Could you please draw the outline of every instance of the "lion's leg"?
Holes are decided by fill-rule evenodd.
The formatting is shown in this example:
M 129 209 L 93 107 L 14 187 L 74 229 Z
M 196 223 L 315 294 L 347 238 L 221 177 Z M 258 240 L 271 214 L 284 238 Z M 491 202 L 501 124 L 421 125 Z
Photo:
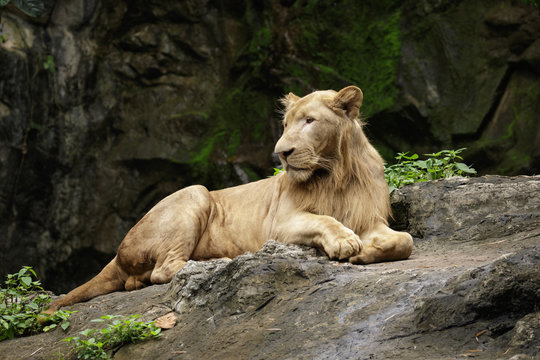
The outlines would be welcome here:
M 383 223 L 379 223 L 373 230 L 361 235 L 362 243 L 362 248 L 359 255 L 354 256 L 349 259 L 351 263 L 358 264 L 368 264 L 378 262 L 408 259 L 407 258 L 411 255 L 413 247 L 413 240 L 411 235 L 405 232 L 398 232 L 391 229 Z
M 166 259 L 161 266 L 154 268 L 151 274 L 150 279 L 153 284 L 161 284 L 170 282 L 175 274 L 184 267 L 187 261 L 185 258 L 179 258 L 177 259 Z
M 99 274 L 84 284 L 71 291 L 65 296 L 55 301 L 49 305 L 48 309 L 43 312 L 46 314 L 50 314 L 62 307 L 71 305 L 80 302 L 88 300 L 97 296 L 120 290 L 122 290 L 124 286 L 124 282 L 122 279 L 122 270 L 119 268 L 116 256 L 109 264 L 105 266 Z
M 61 307 L 88 300 L 97 296 L 120 290 L 131 290 L 140 289 L 152 283 L 164 283 L 170 281 L 175 272 L 181 269 L 190 257 L 202 234 L 206 227 L 212 204 L 211 198 L 207 189 L 202 186 L 192 186 L 181 190 L 167 197 L 151 209 L 128 233 L 120 245 L 117 255 L 98 275 L 86 283 L 71 291 L 64 297 L 52 303 L 45 313 L 51 313 Z
M 332 259 L 346 259 L 359 253 L 362 246 L 362 241 L 354 232 L 332 217 L 328 216 L 312 214 L 307 212 L 303 212 L 292 215 L 289 215 L 288 219 L 278 224 L 273 232 L 272 238 L 281 242 L 302 245 L 314 246 L 322 250 Z
M 194 186 L 184 189 L 176 193 L 173 204 L 165 204 L 167 207 L 168 221 L 161 221 L 155 235 L 160 237 L 160 245 L 155 251 L 155 265 L 149 274 L 150 283 L 155 284 L 169 283 L 176 272 L 183 268 L 186 263 L 191 257 L 201 238 L 206 229 L 213 205 L 213 200 L 207 189 L 201 186 Z

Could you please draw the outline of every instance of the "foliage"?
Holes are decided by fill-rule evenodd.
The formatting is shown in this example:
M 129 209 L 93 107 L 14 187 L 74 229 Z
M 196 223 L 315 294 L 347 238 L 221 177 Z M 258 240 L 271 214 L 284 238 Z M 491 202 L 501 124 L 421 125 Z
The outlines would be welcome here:
M 538 0 L 521 0 L 524 2 L 529 5 L 531 5 L 535 7 L 536 9 L 540 11 L 540 4 Z
M 404 185 L 431 180 L 453 177 L 454 176 L 464 176 L 476 174 L 476 170 L 457 160 L 464 160 L 459 154 L 466 149 L 464 148 L 456 150 L 443 150 L 436 153 L 426 154 L 427 160 L 419 160 L 419 156 L 415 154 L 409 156 L 407 152 L 398 154 L 395 158 L 398 162 L 385 168 L 385 178 L 389 186 L 390 192 Z
M 55 74 L 56 70 L 54 58 L 52 55 L 48 55 L 45 62 L 43 62 L 43 67 L 45 70 L 49 70 L 52 74 Z
M 45 1 L 43 0 L 0 0 L 0 7 L 6 6 L 11 2 L 20 10 L 27 15 L 33 17 L 39 17 L 44 13 L 45 9 Z
M 314 88 L 323 89 L 339 89 L 345 85 L 356 84 L 362 89 L 367 99 L 363 107 L 363 112 L 367 116 L 392 108 L 397 98 L 398 89 L 395 83 L 401 54 L 401 17 L 400 2 L 394 0 L 364 1 L 345 0 L 338 2 L 310 1 L 296 2 L 291 11 L 296 13 L 287 29 L 287 33 L 291 40 L 294 52 L 283 59 L 282 65 L 285 74 L 293 80 L 286 88 L 300 95 Z
M 51 301 L 50 295 L 43 290 L 34 270 L 30 266 L 25 266 L 17 273 L 7 275 L 7 279 L 4 284 L 0 289 L 0 341 L 18 336 L 33 334 L 41 331 L 45 332 L 55 328 L 59 325 L 64 331 L 68 328 L 70 324 L 68 320 L 69 316 L 72 312 L 63 310 L 55 312 L 52 316 L 40 314 Z
M 266 96 L 245 81 L 240 81 L 235 85 L 231 86 L 218 97 L 209 115 L 212 125 L 202 141 L 200 147 L 194 152 L 190 154 L 191 158 L 190 164 L 194 167 L 194 174 L 205 182 L 211 178 L 215 181 L 220 177 L 224 177 L 223 168 L 216 172 L 209 160 L 212 155 L 216 153 L 216 149 L 220 149 L 219 156 L 223 156 L 231 163 L 235 161 L 241 143 L 265 143 L 270 133 L 268 118 L 272 112 L 272 104 L 271 97 Z M 250 176 L 251 180 L 259 179 L 257 175 Z M 218 185 L 214 183 L 214 187 Z
M 274 171 L 273 176 L 277 175 L 285 170 L 282 168 L 273 168 Z
M 128 317 L 120 315 L 107 315 L 91 321 L 96 322 L 104 322 L 109 321 L 109 324 L 101 330 L 90 328 L 79 332 L 85 337 L 70 337 L 63 340 L 71 344 L 79 359 L 110 359 L 107 351 L 112 350 L 128 343 L 133 343 L 161 336 L 161 329 L 151 322 L 136 321 L 141 315 L 132 315 Z

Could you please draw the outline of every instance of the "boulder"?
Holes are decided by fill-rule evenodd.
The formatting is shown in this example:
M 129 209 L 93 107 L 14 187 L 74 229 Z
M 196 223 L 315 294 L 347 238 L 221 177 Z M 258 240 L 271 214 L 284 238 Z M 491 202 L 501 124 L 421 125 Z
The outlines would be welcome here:
M 540 61 L 540 14 L 530 1 L 498 0 L 491 1 L 407 0 L 317 2 L 271 1 L 153 1 L 43 0 L 44 12 L 37 20 L 16 10 L 21 1 L 0 7 L 0 229 L 0 277 L 16 271 L 25 264 L 35 268 L 49 288 L 61 293 L 90 278 L 111 259 L 125 234 L 153 205 L 172 192 L 191 184 L 203 184 L 213 190 L 266 177 L 278 163 L 272 156 L 272 148 L 280 133 L 278 99 L 290 90 L 302 96 L 315 89 L 338 89 L 353 83 L 364 90 L 363 110 L 367 133 L 388 163 L 400 151 L 423 153 L 466 147 L 465 157 L 481 174 L 491 173 L 509 175 L 538 173 L 540 168 Z
M 48 359 L 57 354 L 68 354 L 67 344 L 58 341 L 95 325 L 90 320 L 106 314 L 141 314 L 145 320 L 153 320 L 172 311 L 178 319 L 176 326 L 163 332 L 161 339 L 125 346 L 114 352 L 114 359 L 152 358 L 215 359 L 423 359 L 469 357 L 481 359 L 534 359 L 540 354 L 538 303 L 540 299 L 540 213 L 539 198 L 540 176 L 507 178 L 489 176 L 472 179 L 456 178 L 411 185 L 398 190 L 392 196 L 396 226 L 407 229 L 415 236 L 415 250 L 409 260 L 363 266 L 329 260 L 315 249 L 283 244 L 269 240 L 260 251 L 239 256 L 229 261 L 221 259 L 203 262 L 189 261 L 169 284 L 152 286 L 138 291 L 112 293 L 67 309 L 79 311 L 71 316 L 72 326 L 65 332 L 59 329 L 43 334 L 1 342 L 0 351 L 6 359 Z

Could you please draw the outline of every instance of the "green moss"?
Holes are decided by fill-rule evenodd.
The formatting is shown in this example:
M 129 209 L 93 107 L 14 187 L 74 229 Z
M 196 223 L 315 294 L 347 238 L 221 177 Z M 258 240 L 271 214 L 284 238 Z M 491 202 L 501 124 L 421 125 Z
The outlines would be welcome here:
M 314 89 L 339 89 L 350 84 L 361 87 L 365 95 L 363 113 L 368 116 L 391 108 L 395 105 L 397 94 L 396 79 L 400 55 L 400 21 L 401 17 L 400 2 L 391 0 L 357 2 L 353 0 L 326 2 L 309 0 L 295 2 L 290 8 L 271 1 L 264 1 L 256 4 L 246 2 L 245 21 L 252 36 L 235 59 L 229 82 L 209 114 L 209 120 L 213 125 L 201 147 L 191 155 L 191 164 L 202 173 L 211 172 L 210 157 L 218 152 L 226 155 L 226 159 L 231 162 L 244 144 L 263 144 L 272 142 L 270 121 L 276 116 L 276 98 L 290 91 L 302 96 Z
M 170 117 L 173 118 L 183 118 L 189 116 L 199 116 L 205 119 L 208 119 L 210 115 L 207 112 L 195 110 L 191 110 L 180 113 L 174 114 Z
M 191 154 L 191 165 L 197 170 L 197 176 L 208 177 L 208 172 L 212 171 L 210 163 L 211 156 L 220 148 L 224 152 L 228 161 L 232 161 L 242 144 L 257 143 L 265 143 L 269 141 L 270 126 L 269 121 L 271 117 L 273 107 L 271 98 L 253 88 L 243 80 L 238 85 L 225 89 L 221 97 L 215 104 L 209 116 L 213 126 L 197 151 Z
M 296 52 L 290 57 L 284 59 L 283 66 L 287 74 L 293 79 L 292 88 L 302 94 L 310 90 L 305 87 L 325 89 L 329 88 L 338 89 L 347 84 L 355 84 L 362 88 L 365 95 L 364 114 L 369 115 L 389 109 L 395 104 L 398 92 L 396 79 L 401 52 L 400 29 L 401 10 L 397 1 L 367 1 L 361 2 L 351 1 L 331 2 L 312 2 L 300 9 L 295 21 L 291 23 L 291 33 Z
M 201 147 L 197 152 L 193 153 L 190 162 L 194 164 L 209 162 L 208 161 L 214 149 L 215 144 L 225 135 L 225 131 L 219 131 L 214 133 L 203 141 L 203 145 Z

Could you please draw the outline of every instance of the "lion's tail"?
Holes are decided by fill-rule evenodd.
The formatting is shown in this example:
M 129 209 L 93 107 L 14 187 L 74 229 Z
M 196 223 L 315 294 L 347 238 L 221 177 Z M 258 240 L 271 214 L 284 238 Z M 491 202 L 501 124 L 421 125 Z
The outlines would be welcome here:
M 64 306 L 68 306 L 80 302 L 86 301 L 95 297 L 101 295 L 124 289 L 124 285 L 125 281 L 123 280 L 122 271 L 118 264 L 116 255 L 115 258 L 105 266 L 99 274 L 87 282 L 71 291 L 65 296 L 55 301 L 49 305 L 48 309 L 43 312 L 46 314 L 51 314 L 55 311 Z

